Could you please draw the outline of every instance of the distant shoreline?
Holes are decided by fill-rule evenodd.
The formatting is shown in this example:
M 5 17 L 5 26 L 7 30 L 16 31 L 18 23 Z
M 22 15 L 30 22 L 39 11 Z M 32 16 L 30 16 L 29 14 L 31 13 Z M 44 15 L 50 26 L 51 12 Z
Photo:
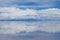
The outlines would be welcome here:
M 1 21 L 60 21 L 60 20 L 29 20 L 25 19 L 27 20 L 0 20 Z

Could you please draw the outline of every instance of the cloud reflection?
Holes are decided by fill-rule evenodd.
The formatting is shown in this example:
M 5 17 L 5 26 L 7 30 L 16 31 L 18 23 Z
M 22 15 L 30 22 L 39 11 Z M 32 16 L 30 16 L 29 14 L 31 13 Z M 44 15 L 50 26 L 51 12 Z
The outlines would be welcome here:
M 7 21 L 9 22 L 4 21 L 6 22 L 0 22 L 0 34 L 14 34 L 18 33 L 23 32 L 23 31 L 28 32 L 40 31 L 51 32 L 49 33 L 53 32 L 52 33 L 56 32 L 60 32 L 60 23 L 58 21 L 52 22 L 53 21 L 47 22 L 49 21 L 45 22 L 44 21 L 40 22 L 20 22 L 22 21 L 18 22 L 14 21 L 16 22 L 11 21 L 13 22 L 9 21 L 11 22 Z

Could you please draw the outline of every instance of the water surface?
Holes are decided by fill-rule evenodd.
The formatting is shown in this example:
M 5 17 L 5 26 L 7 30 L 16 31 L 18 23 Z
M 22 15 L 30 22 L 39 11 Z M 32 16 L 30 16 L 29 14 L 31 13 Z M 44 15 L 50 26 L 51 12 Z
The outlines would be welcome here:
M 33 22 L 29 21 L 31 22 L 21 21 L 0 21 L 0 40 L 60 40 L 60 21 L 41 21 Z

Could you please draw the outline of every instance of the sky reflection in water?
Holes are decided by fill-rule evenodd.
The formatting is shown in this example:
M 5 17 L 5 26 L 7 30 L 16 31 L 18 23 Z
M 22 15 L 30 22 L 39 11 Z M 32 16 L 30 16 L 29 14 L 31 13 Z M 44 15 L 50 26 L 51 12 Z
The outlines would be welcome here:
M 0 20 L 0 40 L 59 40 L 60 38 L 60 28 L 59 30 L 60 26 L 60 22 L 58 21 L 44 21 L 32 22 L 18 21 L 3 21 L 1 22 Z

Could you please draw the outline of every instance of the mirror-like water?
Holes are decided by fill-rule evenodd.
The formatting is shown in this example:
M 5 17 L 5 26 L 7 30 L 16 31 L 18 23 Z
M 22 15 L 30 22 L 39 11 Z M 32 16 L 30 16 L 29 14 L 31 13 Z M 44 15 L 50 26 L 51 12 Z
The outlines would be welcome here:
M 0 21 L 0 40 L 59 40 L 60 38 L 60 21 L 42 21 L 32 22 L 18 21 Z

